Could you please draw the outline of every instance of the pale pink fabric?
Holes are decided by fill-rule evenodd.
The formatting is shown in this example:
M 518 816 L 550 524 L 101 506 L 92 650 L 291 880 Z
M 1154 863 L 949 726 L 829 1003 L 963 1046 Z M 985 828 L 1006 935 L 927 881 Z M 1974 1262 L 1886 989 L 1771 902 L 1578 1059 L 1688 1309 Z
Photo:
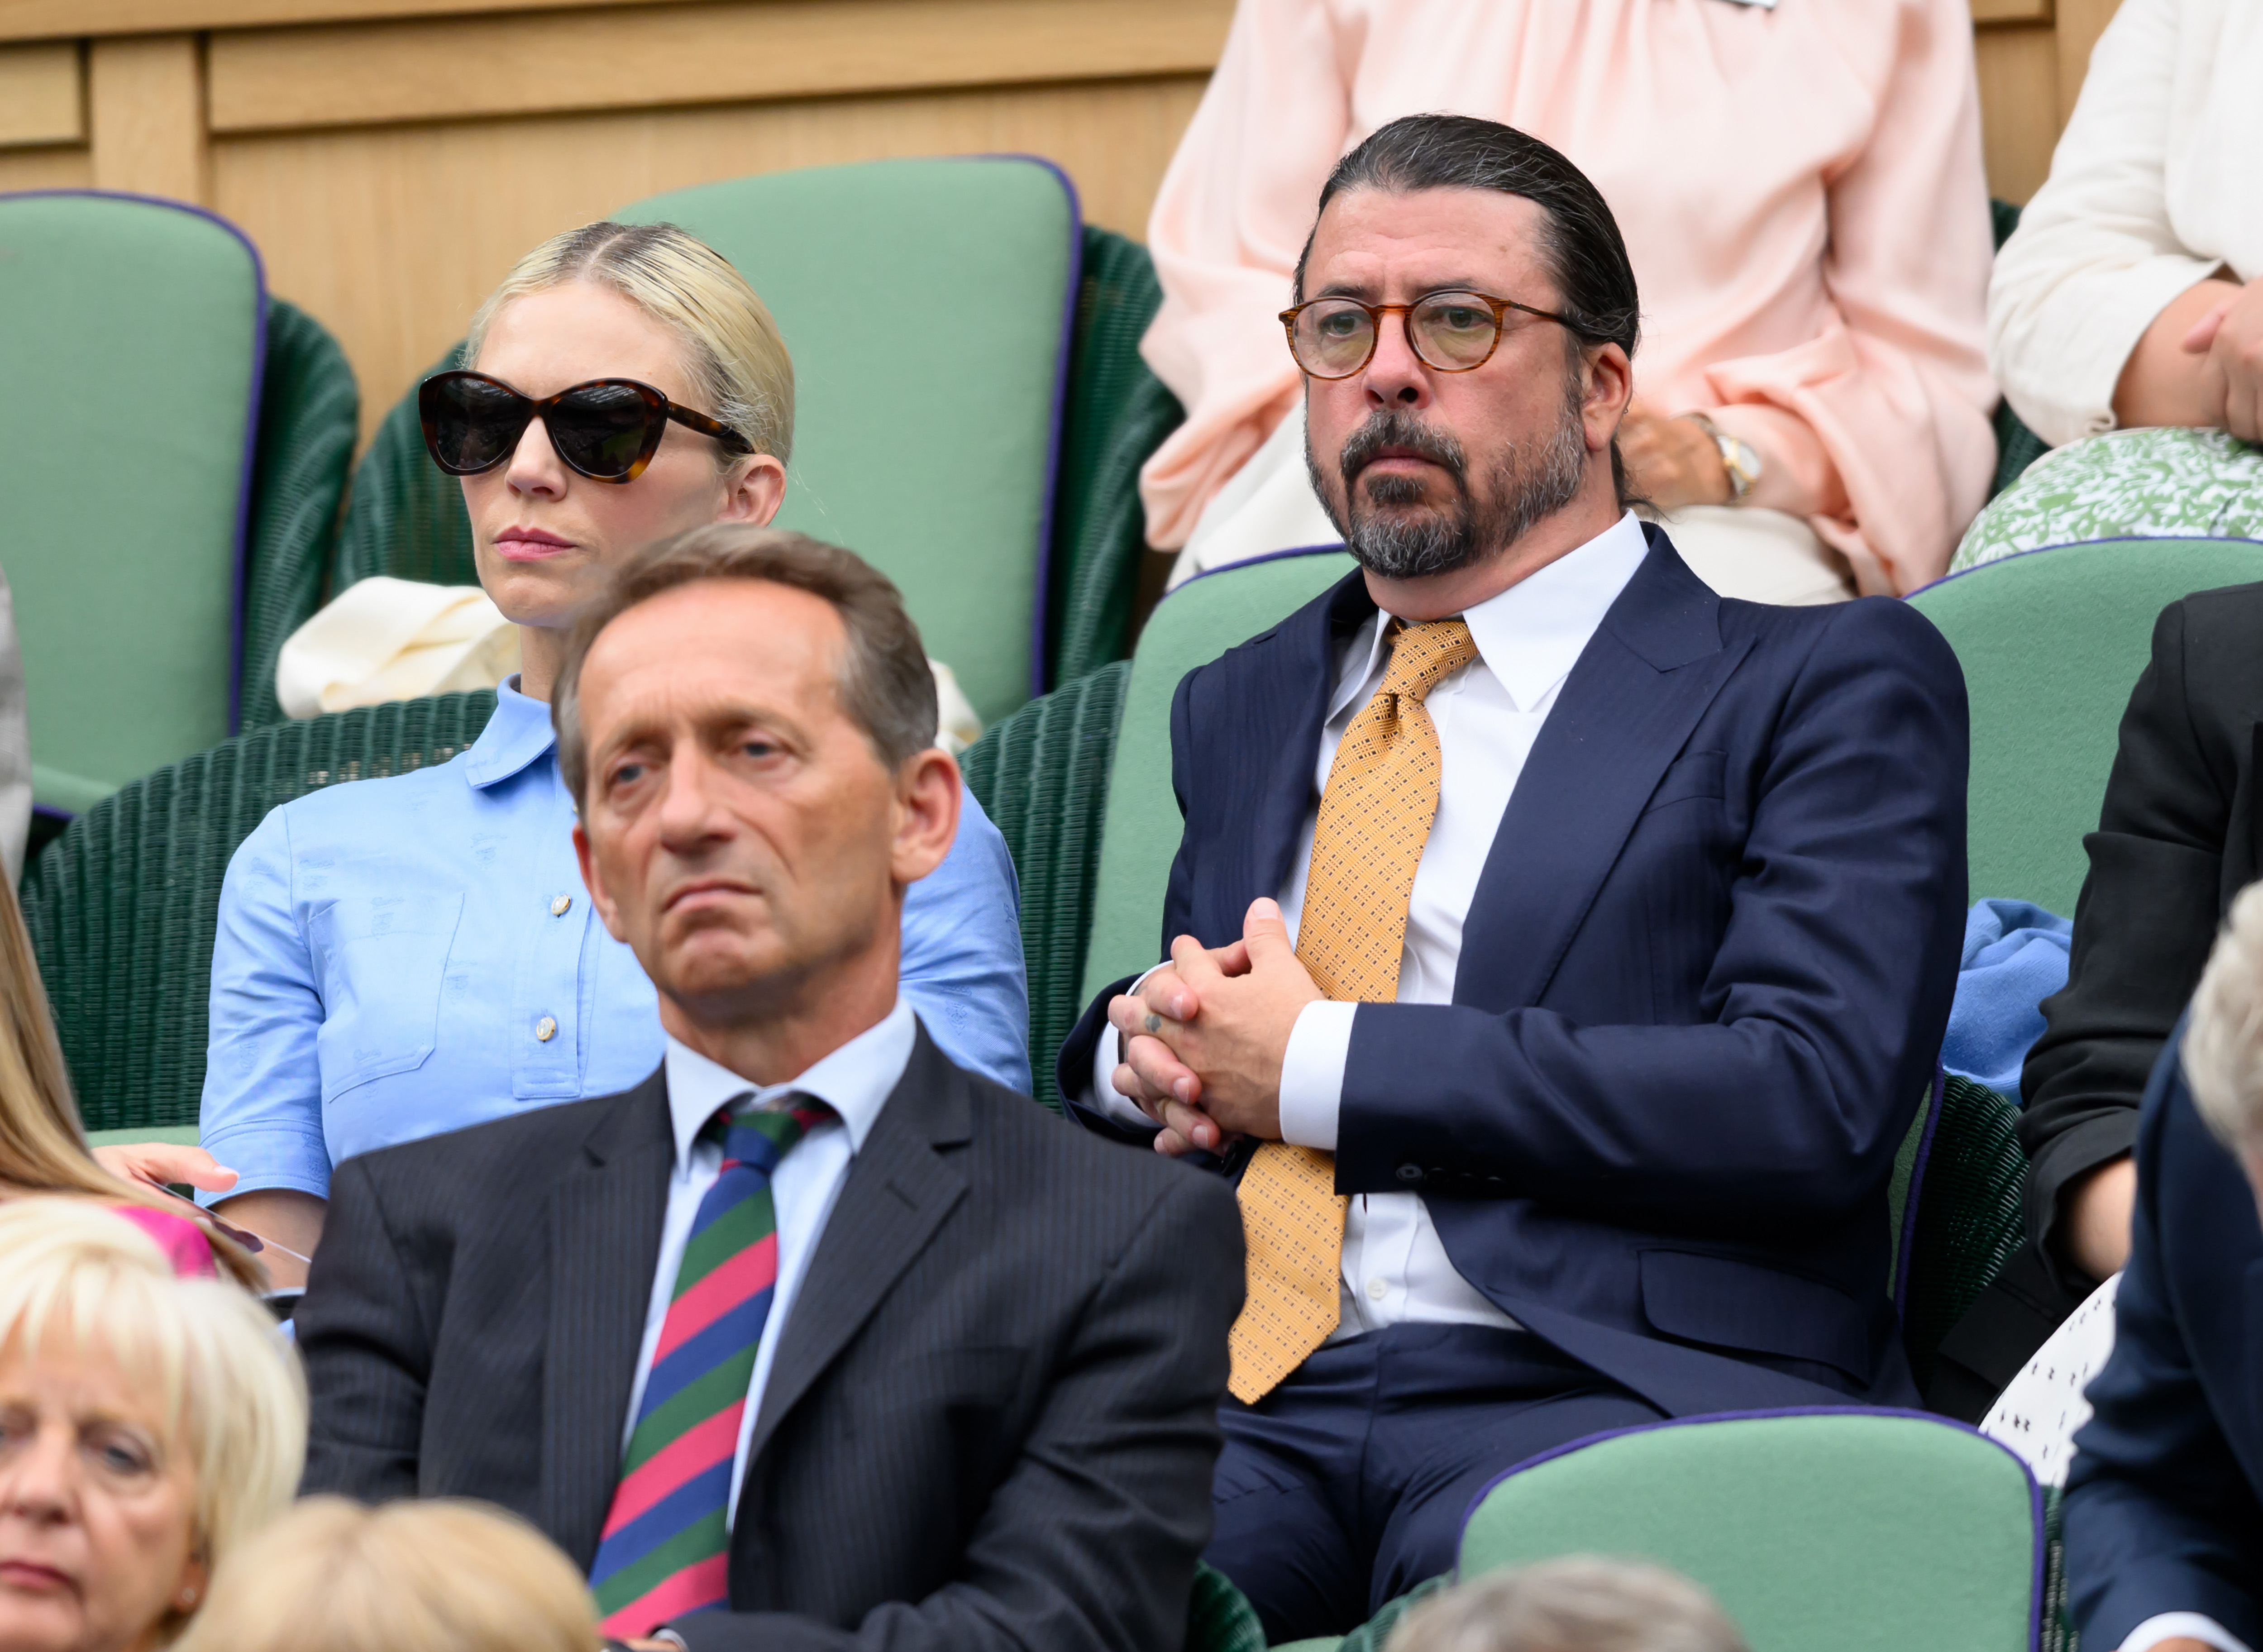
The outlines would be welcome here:
M 1322 182 L 1337 158 L 1385 122 L 1410 112 L 1455 111 L 1504 120 L 1556 145 L 1594 179 L 1613 208 L 1630 247 L 1645 308 L 1637 394 L 1659 414 L 1753 402 L 1791 413 L 1811 428 L 1839 471 L 1853 515 L 1812 520 L 1818 534 L 1847 554 L 1864 591 L 1905 591 L 1938 575 L 1984 497 L 1995 464 L 1984 315 L 1992 250 L 1968 0 L 1782 0 L 1772 10 L 1722 0 L 1240 0 L 1220 65 L 1163 182 L 1148 233 L 1166 300 L 1142 346 L 1148 362 L 1189 409 L 1189 418 L 1142 472 L 1151 540 L 1163 548 L 1183 544 L 1204 505 L 1271 431 L 1299 390 L 1277 322 Z
M 213 1277 L 218 1271 L 209 1240 L 192 1221 L 148 1206 L 130 1204 L 112 1206 L 119 1214 L 144 1230 L 165 1250 L 177 1275 L 184 1278 Z

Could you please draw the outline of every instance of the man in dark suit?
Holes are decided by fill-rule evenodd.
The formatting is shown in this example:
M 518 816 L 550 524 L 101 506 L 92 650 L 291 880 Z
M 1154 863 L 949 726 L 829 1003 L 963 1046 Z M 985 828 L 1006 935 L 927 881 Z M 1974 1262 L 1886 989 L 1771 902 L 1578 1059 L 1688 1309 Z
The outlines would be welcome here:
M 2144 1095 L 2135 1146 L 2136 1186 L 2131 1249 L 2115 1300 L 2115 1348 L 2087 1393 L 2094 1415 L 2077 1435 L 2064 1508 L 2065 1558 L 2072 1617 L 2084 1645 L 2129 1652 L 2235 1652 L 2263 1644 L 2263 1226 L 2257 1214 L 2263 1166 L 2263 888 L 2251 887 L 2233 905 L 2181 1028 L 2173 1032 Z
M 1152 1648 L 1177 1643 L 1208 1514 L 1226 1331 L 1242 1295 L 1238 1265 L 1189 1270 L 1183 1257 L 1239 1254 L 1234 1201 L 1212 1178 L 1093 1139 L 943 1057 L 898 994 L 899 917 L 907 887 L 941 862 L 957 826 L 958 771 L 934 745 L 936 702 L 921 642 L 893 586 L 852 555 L 794 535 L 723 524 L 662 545 L 631 564 L 572 635 L 553 704 L 584 880 L 599 913 L 655 982 L 669 1044 L 664 1065 L 635 1090 L 372 1154 L 339 1166 L 324 1243 L 296 1319 L 314 1402 L 306 1488 L 369 1497 L 458 1495 L 494 1501 L 532 1520 L 586 1569 L 608 1634 L 707 1648 Z
M 2201 591 L 2166 606 L 2155 625 L 2151 660 L 2129 699 L 2096 831 L 2086 839 L 2090 866 L 2075 915 L 2068 985 L 2042 1003 L 2047 1027 L 2029 1052 L 2021 1076 L 2021 1141 L 2029 1157 L 2023 1209 L 2030 1238 L 1946 1340 L 1931 1402 L 1974 1421 L 2043 1340 L 2129 1253 L 2139 1103 L 2165 1042 L 2194 989 L 2219 925 L 2235 895 L 2263 872 L 2263 813 L 2257 806 L 2263 729 L 2263 583 Z
M 1167 965 L 1101 995 L 1064 1049 L 1060 1082 L 1093 1127 L 1218 1156 L 1238 1178 L 1249 1251 L 1209 1557 L 1250 1595 L 1275 1640 L 1339 1631 L 1454 1559 L 1464 1510 L 1500 1469 L 1573 1437 L 1674 1414 L 1915 1398 L 1886 1288 L 1891 1162 L 1931 1076 L 1954 985 L 1964 903 L 1965 706 L 1956 661 L 1923 617 L 1890 600 L 1788 610 L 1717 598 L 1627 506 L 1614 434 L 1629 402 L 1638 301 L 1622 243 L 1594 187 L 1555 150 L 1492 122 L 1423 115 L 1385 126 L 1336 168 L 1301 268 L 1290 342 L 1305 373 L 1312 473 L 1363 571 L 1179 685 L 1172 710 L 1173 783 L 1186 820 L 1165 903 Z

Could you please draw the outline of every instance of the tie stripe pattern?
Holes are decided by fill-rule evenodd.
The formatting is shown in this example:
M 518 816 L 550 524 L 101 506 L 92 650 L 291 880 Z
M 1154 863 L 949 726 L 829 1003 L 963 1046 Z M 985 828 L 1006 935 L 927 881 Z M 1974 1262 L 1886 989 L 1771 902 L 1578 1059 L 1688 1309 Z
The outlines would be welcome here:
M 1413 882 L 1436 813 L 1442 764 L 1439 741 L 1424 700 L 1436 684 L 1478 656 L 1478 650 L 1464 620 L 1395 624 L 1384 682 L 1353 720 L 1334 757 L 1319 805 L 1296 953 L 1327 998 L 1341 1002 L 1395 1001 Z M 1230 1393 L 1254 1404 L 1298 1366 L 1338 1328 L 1344 1198 L 1335 1193 L 1333 1154 L 1270 1141 L 1254 1153 L 1238 1187 L 1247 1250 L 1248 1296 L 1230 1335 Z
M 732 1116 L 727 1108 L 712 1119 L 702 1135 L 721 1141 L 724 1156 L 718 1177 L 695 1215 L 589 1580 L 603 1634 L 638 1638 L 671 1619 L 727 1605 L 727 1505 L 736 1447 L 756 1358 L 778 1278 L 776 1221 L 770 1182 L 776 1166 L 812 1126 L 830 1115 L 821 1106 L 797 1097 L 792 1108 Z

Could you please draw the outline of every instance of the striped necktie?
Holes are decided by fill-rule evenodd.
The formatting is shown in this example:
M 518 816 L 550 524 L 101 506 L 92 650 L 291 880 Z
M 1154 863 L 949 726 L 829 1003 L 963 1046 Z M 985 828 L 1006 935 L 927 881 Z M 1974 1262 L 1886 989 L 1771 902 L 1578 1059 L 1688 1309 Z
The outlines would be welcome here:
M 675 1618 L 728 1605 L 727 1509 L 737 1445 L 756 1357 L 773 1298 L 779 1264 L 770 1176 L 809 1127 L 830 1115 L 821 1103 L 797 1096 L 791 1109 L 733 1115 L 727 1106 L 702 1131 L 704 1139 L 721 1138 L 724 1155 L 719 1176 L 696 1212 L 589 1580 L 604 1634 L 638 1638 Z
M 1327 999 L 1386 1004 L 1395 1000 L 1413 880 L 1435 819 L 1440 788 L 1442 752 L 1425 701 L 1434 686 L 1479 655 L 1463 619 L 1392 625 L 1388 664 L 1378 691 L 1350 722 L 1335 755 L 1319 808 L 1295 953 Z M 1281 1142 L 1265 1142 L 1252 1156 L 1238 1188 L 1247 1243 L 1247 1296 L 1231 1332 L 1229 1393 L 1254 1405 L 1337 1330 L 1345 1198 L 1336 1193 L 1333 1154 Z

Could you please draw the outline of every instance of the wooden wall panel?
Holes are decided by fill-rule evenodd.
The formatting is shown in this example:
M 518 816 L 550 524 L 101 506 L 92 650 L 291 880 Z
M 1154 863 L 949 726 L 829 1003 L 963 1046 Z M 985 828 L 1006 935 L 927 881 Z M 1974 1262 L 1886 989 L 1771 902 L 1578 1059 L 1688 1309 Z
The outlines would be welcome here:
M 98 188 L 159 195 L 200 202 L 209 194 L 201 40 L 186 33 L 96 40 L 90 49 L 88 80 L 93 182 Z
M 748 173 L 895 156 L 1016 151 L 1040 154 L 1062 164 L 1077 184 L 1088 221 L 1139 237 L 1155 188 L 1203 89 L 1204 76 L 1177 76 L 1080 85 L 1005 89 L 221 138 L 213 143 L 214 205 L 263 247 L 273 290 L 319 315 L 340 337 L 362 385 L 364 434 L 463 329 L 472 311 L 517 257 L 546 236 L 659 191 Z
M 81 50 L 75 41 L 0 48 L 0 147 L 81 142 L 85 135 Z
M 40 189 L 83 189 L 93 186 L 90 154 L 85 147 L 53 148 L 0 149 L 0 192 Z
M 2023 204 L 2047 177 L 2060 124 L 2056 116 L 2058 79 L 2058 47 L 2051 27 L 1981 29 L 1976 41 L 1983 120 L 1984 157 L 1992 195 Z

